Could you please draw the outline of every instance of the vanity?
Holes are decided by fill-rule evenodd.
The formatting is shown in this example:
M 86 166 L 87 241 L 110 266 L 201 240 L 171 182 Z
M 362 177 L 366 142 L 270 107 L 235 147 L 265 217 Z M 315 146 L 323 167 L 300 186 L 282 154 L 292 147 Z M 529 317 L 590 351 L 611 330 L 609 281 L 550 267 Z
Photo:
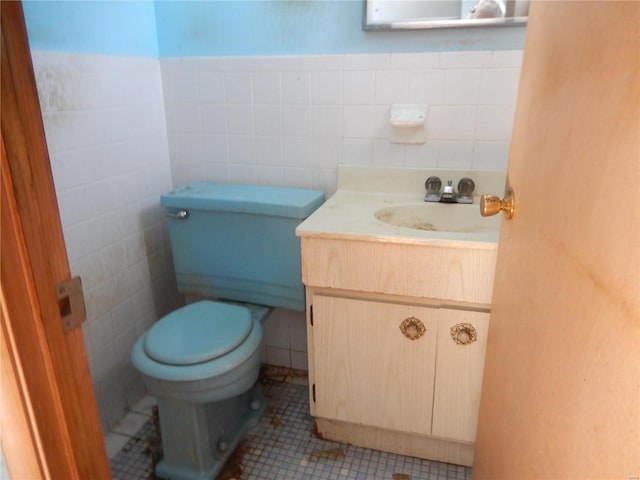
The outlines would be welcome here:
M 500 217 L 481 218 L 478 204 L 479 194 L 500 191 L 504 189 L 505 172 L 361 167 L 338 166 L 337 192 L 297 228 L 302 250 L 302 278 L 306 288 L 310 410 L 316 421 L 318 434 L 324 438 L 380 450 L 463 465 L 472 464 L 497 248 Z M 464 177 L 471 177 L 476 185 L 470 204 L 425 203 L 425 180 L 432 175 L 455 182 Z

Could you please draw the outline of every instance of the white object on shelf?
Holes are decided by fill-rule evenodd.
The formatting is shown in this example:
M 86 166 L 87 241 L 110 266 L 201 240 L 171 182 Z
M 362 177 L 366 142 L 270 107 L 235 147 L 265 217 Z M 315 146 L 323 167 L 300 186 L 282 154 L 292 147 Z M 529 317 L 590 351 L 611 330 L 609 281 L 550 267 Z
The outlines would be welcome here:
M 420 144 L 425 143 L 426 139 L 425 121 L 426 119 L 426 106 L 416 105 L 392 105 L 390 110 L 391 140 L 392 143 L 414 144 Z

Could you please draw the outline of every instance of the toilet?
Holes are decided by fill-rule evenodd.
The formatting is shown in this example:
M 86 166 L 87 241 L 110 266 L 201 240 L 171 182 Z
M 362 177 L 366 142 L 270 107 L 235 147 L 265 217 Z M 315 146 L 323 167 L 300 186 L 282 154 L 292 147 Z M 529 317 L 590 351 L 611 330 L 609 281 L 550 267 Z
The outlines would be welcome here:
M 140 372 L 149 393 L 157 398 L 164 456 L 154 470 L 157 477 L 175 480 L 210 480 L 216 477 L 247 431 L 258 423 L 267 408 L 267 401 L 255 385 L 259 373 L 262 345 L 262 322 L 274 307 L 283 307 L 299 311 L 305 310 L 304 289 L 301 282 L 300 245 L 294 229 L 325 201 L 323 191 L 246 185 L 191 183 L 161 196 L 161 203 L 167 211 L 170 237 L 178 290 L 195 301 L 163 317 L 138 339 L 132 351 L 132 364 Z

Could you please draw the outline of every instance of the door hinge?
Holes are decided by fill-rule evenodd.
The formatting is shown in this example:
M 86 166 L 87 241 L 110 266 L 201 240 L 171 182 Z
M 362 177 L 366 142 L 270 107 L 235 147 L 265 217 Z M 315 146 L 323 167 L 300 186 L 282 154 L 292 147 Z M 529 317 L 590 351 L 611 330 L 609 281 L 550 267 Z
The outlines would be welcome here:
M 314 404 L 316 401 L 316 387 L 315 383 L 313 384 L 312 385 L 312 397 Z
M 312 327 L 314 325 L 313 310 L 313 305 L 310 305 L 309 309 L 310 313 L 310 323 Z
M 65 331 L 69 331 L 83 323 L 86 319 L 86 313 L 82 285 L 80 277 L 74 277 L 70 279 L 56 284 L 56 292 L 59 309 L 63 325 Z

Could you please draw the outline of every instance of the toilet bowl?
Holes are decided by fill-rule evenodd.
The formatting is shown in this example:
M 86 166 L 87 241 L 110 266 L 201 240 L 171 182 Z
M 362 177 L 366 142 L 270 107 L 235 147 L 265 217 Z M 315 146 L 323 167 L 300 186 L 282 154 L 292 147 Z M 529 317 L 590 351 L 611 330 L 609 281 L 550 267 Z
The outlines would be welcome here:
M 132 359 L 134 365 L 145 377 L 145 383 L 150 393 L 198 402 L 219 401 L 244 392 L 256 382 L 260 363 L 262 336 L 261 320 L 254 320 L 251 311 L 245 306 L 209 301 L 200 301 L 179 309 L 162 318 L 146 333 L 138 339 L 133 348 Z M 268 313 L 268 309 L 263 307 L 263 317 Z
M 156 477 L 175 480 L 213 480 L 248 430 L 257 424 L 267 408 L 267 402 L 255 384 L 259 374 L 262 349 L 262 322 L 274 306 L 304 311 L 305 306 L 300 264 L 300 246 L 294 228 L 324 202 L 324 195 L 320 191 L 271 187 L 193 183 L 163 195 L 160 202 L 168 211 L 170 236 L 178 290 L 190 296 L 204 299 L 178 309 L 162 318 L 137 340 L 132 351 L 132 363 L 140 373 L 147 389 L 157 399 L 164 457 L 155 468 Z
M 259 375 L 262 340 L 261 321 L 269 314 L 270 308 L 255 306 L 245 306 L 209 301 L 200 301 L 179 309 L 162 318 L 146 333 L 137 340 L 132 353 L 133 364 L 142 375 L 149 393 L 156 396 L 161 413 L 160 422 L 165 456 L 156 467 L 156 476 L 180 480 L 215 478 L 223 467 L 225 462 L 248 430 L 256 425 L 267 408 L 267 402 L 259 391 L 253 387 Z

